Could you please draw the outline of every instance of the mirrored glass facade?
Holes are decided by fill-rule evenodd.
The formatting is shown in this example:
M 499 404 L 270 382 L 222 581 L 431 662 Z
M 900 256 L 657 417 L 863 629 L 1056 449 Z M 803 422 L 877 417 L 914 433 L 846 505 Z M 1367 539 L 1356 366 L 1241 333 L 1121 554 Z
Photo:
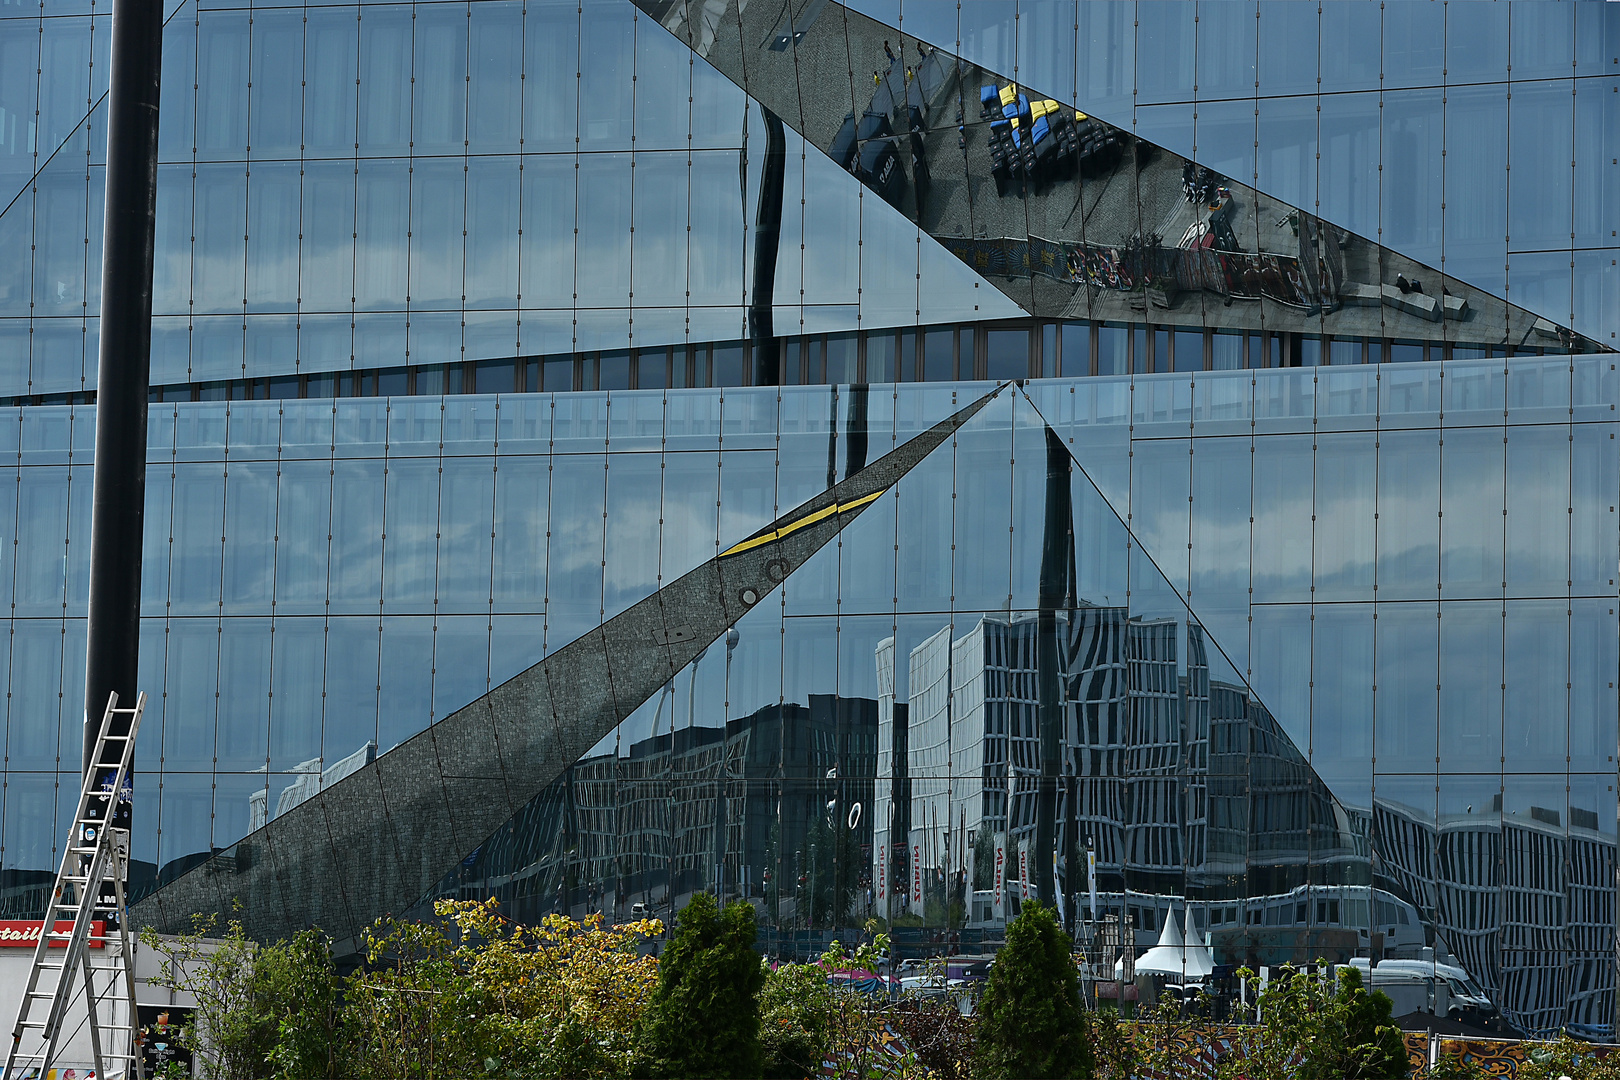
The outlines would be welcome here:
M 1620 475 L 1613 321 L 1620 25 L 1609 5 L 886 3 L 467 2 L 253 7 L 184 0 L 166 31 L 140 664 L 151 703 L 138 748 L 134 845 L 139 919 L 166 928 L 242 899 L 258 934 L 322 926 L 343 942 L 383 911 L 419 911 L 436 896 L 498 896 L 512 915 L 670 913 L 701 888 L 755 904 L 771 951 L 802 953 L 879 917 L 907 953 L 992 950 L 1026 899 L 1054 900 L 1074 926 L 1117 917 L 1146 949 L 1171 922 L 1207 938 L 1217 964 L 1438 957 L 1483 990 L 1464 1018 L 1532 1033 L 1615 1034 Z M 107 15 L 96 4 L 0 5 L 0 400 L 0 584 L 9 589 L 0 911 L 38 914 L 77 777 L 88 555 Z
M 624 0 L 262 6 L 189 0 L 171 9 L 165 28 L 154 312 L 153 384 L 170 385 L 746 338 L 754 256 L 752 233 L 766 136 L 757 103 Z M 0 4 L 0 397 L 93 392 L 96 377 L 108 15 L 91 4 Z M 774 294 L 779 332 L 820 332 L 1020 313 L 960 263 L 920 244 L 916 227 L 790 133 Z
M 1014 0 L 962 3 L 959 12 L 924 0 L 856 0 L 848 5 L 893 31 L 941 48 L 1112 126 L 1424 264 L 1455 293 L 1454 279 L 1534 312 L 1612 348 L 1620 331 L 1620 241 L 1620 16 L 1602 5 L 1320 4 L 1318 10 L 1281 0 L 1193 3 L 1176 0 Z M 1260 212 L 1260 251 L 1288 252 L 1293 238 L 1277 247 Z

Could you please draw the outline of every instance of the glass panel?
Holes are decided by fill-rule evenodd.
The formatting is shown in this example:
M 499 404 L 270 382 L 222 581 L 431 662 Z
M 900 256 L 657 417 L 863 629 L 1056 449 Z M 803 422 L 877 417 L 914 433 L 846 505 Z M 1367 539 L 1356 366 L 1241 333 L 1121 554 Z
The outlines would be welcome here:
M 1572 593 L 1579 595 L 1609 594 L 1615 584 L 1617 519 L 1616 508 L 1620 488 L 1619 465 L 1612 425 L 1573 425 L 1573 442 L 1571 446 L 1570 580 Z
M 573 457 L 565 469 L 552 472 L 549 545 L 547 552 L 547 573 L 550 584 L 546 600 L 547 610 L 566 619 L 581 619 L 584 625 L 596 626 L 602 619 L 603 511 L 605 492 L 606 461 L 601 453 Z
M 1441 538 L 1440 585 L 1445 597 L 1455 599 L 1499 596 L 1502 585 L 1503 549 L 1499 501 L 1503 487 L 1503 454 L 1497 429 L 1460 429 L 1446 432 L 1441 451 Z
M 388 611 L 399 613 L 430 613 L 434 610 L 437 544 L 439 523 L 440 467 L 436 458 L 391 461 L 386 475 L 382 600 Z M 334 528 L 334 553 L 336 549 L 337 532 Z
M 327 591 L 327 567 L 329 522 L 331 509 L 331 465 L 325 461 L 285 461 L 281 464 L 278 509 L 280 528 L 277 538 L 276 594 L 278 612 L 282 614 L 324 614 Z
M 1504 705 L 1504 751 L 1507 770 L 1519 772 L 1554 771 L 1567 769 L 1569 758 L 1567 724 L 1570 676 L 1569 619 L 1566 601 L 1511 601 L 1506 604 L 1504 647 L 1506 682 Z
M 1570 683 L 1569 752 L 1573 762 L 1591 762 L 1593 768 L 1611 768 L 1620 739 L 1614 672 L 1620 667 L 1620 639 L 1612 600 L 1575 600 L 1571 605 L 1570 628 Z
M 341 760 L 371 740 L 377 740 L 379 752 L 387 748 L 381 742 L 377 726 L 379 689 L 379 624 L 376 617 L 366 618 L 332 618 L 328 624 L 327 641 L 326 708 L 329 719 L 323 732 L 323 754 L 331 761 Z
M 1376 510 L 1376 436 L 1369 432 L 1319 435 L 1315 457 L 1313 586 L 1316 601 L 1357 600 L 1370 596 L 1374 569 Z
M 627 154 L 592 154 L 581 158 L 578 167 L 578 256 L 576 262 L 574 291 L 589 299 L 590 306 L 623 307 L 628 303 L 630 283 L 630 160 Z M 543 197 L 556 198 L 554 191 Z
M 360 152 L 363 156 L 408 152 L 410 137 L 412 30 L 412 11 L 384 6 L 362 14 L 359 23 L 359 107 L 358 120 Z
M 353 152 L 355 142 L 357 66 L 359 21 L 345 11 L 313 7 L 305 12 L 304 34 L 303 97 L 304 118 L 301 138 L 305 152 L 309 156 Z M 306 170 L 316 162 L 306 161 Z
M 441 617 L 435 626 L 433 666 L 433 720 L 441 720 L 486 693 L 489 687 L 490 624 L 487 616 Z
M 558 0 L 543 0 L 525 4 L 523 43 L 524 53 L 524 106 L 522 116 L 524 145 L 529 151 L 574 150 L 576 145 L 580 71 L 579 4 Z M 572 173 L 572 163 L 570 159 L 566 163 Z
M 670 516 L 659 512 L 661 476 L 666 470 L 660 456 L 647 454 L 614 454 L 607 463 L 606 513 L 615 526 L 605 532 L 605 573 L 603 598 L 604 618 L 609 618 L 656 590 L 660 584 L 659 549 L 659 521 Z
M 517 307 L 520 188 L 521 175 L 518 159 L 511 157 L 468 157 L 467 162 L 466 191 L 467 197 L 465 301 L 468 307 L 495 308 Z
M 1314 440 L 1309 436 L 1277 436 L 1256 438 L 1254 455 L 1253 596 L 1257 602 L 1305 602 L 1311 598 L 1312 576 L 1311 553 L 1299 540 L 1311 534 L 1314 507 L 1311 500 Z
M 1436 594 L 1429 583 L 1438 573 L 1438 526 L 1440 449 L 1432 432 L 1381 432 L 1378 452 L 1378 528 L 1377 587 L 1380 598 L 1402 598 Z
M 383 680 L 377 695 L 377 749 L 382 753 L 427 727 L 430 722 L 433 703 L 434 657 L 434 628 L 431 616 L 411 615 L 384 618 L 382 622 L 379 649 L 381 655 L 388 657 L 390 666 L 400 665 L 395 678 Z
M 384 514 L 384 486 L 377 475 L 381 463 L 376 461 L 340 461 L 332 464 L 332 515 L 329 596 L 330 612 L 347 614 L 374 611 L 382 596 L 381 582 Z
M 1025 330 L 1008 331 L 991 329 L 987 334 L 987 377 L 993 381 L 1029 378 L 1029 333 Z
M 414 307 L 442 309 L 460 307 L 463 293 L 464 230 L 468 224 L 463 213 L 468 172 L 459 159 L 418 161 L 413 162 L 410 178 L 412 224 L 410 235 L 410 282 L 408 299 Z M 465 16 L 459 21 L 464 30 Z
M 410 174 L 405 161 L 385 160 L 362 161 L 357 165 L 354 240 L 354 297 L 357 307 L 368 310 L 396 310 L 403 307 L 409 284 L 406 280 L 410 198 Z
M 217 715 L 216 770 L 228 769 L 244 771 L 264 768 L 267 758 L 267 740 L 270 697 L 272 642 L 269 617 L 238 618 L 220 620 L 219 659 L 219 679 L 220 691 Z
M 1571 431 L 1567 426 L 1509 427 L 1506 440 L 1507 481 L 1506 526 L 1506 586 L 1509 596 L 1561 596 L 1568 592 L 1571 518 L 1570 477 Z
M 1500 602 L 1450 602 L 1442 603 L 1439 624 L 1439 727 L 1440 769 L 1450 772 L 1495 772 L 1501 766 L 1502 742 L 1503 611 Z
M 1247 622 L 1251 576 L 1244 552 L 1249 543 L 1251 517 L 1257 520 L 1261 517 L 1251 504 L 1251 469 L 1256 457 L 1248 438 L 1195 439 L 1192 457 L 1190 582 L 1187 599 L 1205 627 L 1224 644 L 1232 661 L 1247 670 Z
M 1436 692 L 1427 688 L 1438 681 L 1438 612 L 1434 602 L 1424 603 L 1379 603 L 1375 613 L 1375 676 L 1374 707 L 1376 768 L 1382 772 L 1433 772 L 1436 760 Z

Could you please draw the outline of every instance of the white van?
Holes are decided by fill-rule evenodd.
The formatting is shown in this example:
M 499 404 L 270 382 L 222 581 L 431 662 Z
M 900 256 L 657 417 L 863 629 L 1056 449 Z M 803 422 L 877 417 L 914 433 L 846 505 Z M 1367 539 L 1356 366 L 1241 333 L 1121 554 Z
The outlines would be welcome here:
M 1406 972 L 1425 977 L 1432 975 L 1445 981 L 1449 992 L 1450 1004 L 1447 1014 L 1458 1020 L 1483 1026 L 1498 1015 L 1499 1011 L 1486 992 L 1462 967 L 1434 961 L 1407 959 L 1385 959 L 1372 970 L 1366 958 L 1355 958 L 1350 962 L 1362 970 L 1365 983 L 1370 970 L 1383 974 Z
M 1369 991 L 1381 991 L 1390 997 L 1393 1006 L 1392 1015 L 1398 1017 L 1415 1011 L 1444 1017 L 1451 1013 L 1452 1003 L 1449 983 L 1445 977 L 1434 972 L 1433 963 L 1416 961 L 1386 961 L 1370 968 L 1366 958 L 1354 958 L 1350 964 L 1338 967 L 1354 967 L 1361 972 L 1363 985 Z

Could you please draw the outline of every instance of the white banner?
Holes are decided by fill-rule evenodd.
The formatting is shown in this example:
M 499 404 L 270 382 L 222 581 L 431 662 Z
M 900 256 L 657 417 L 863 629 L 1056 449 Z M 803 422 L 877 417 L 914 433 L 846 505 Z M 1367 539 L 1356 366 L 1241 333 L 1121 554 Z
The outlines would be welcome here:
M 1018 870 L 1020 890 L 1019 896 L 1020 902 L 1028 902 L 1032 896 L 1029 878 L 1028 854 L 1029 840 L 1019 840 L 1018 849 Z
M 1007 859 L 1005 833 L 996 833 L 994 839 L 994 854 L 992 908 L 993 919 L 1000 921 L 1005 920 L 1005 903 Z
M 911 889 L 910 908 L 913 914 L 924 916 L 923 855 L 923 829 L 912 829 L 910 836 L 910 865 Z
M 967 907 L 967 913 L 966 917 L 970 920 L 974 918 L 973 905 L 975 879 L 975 849 L 970 843 L 966 848 L 965 887 L 965 896 Z
M 886 832 L 877 837 L 879 842 L 875 844 L 875 867 L 874 896 L 877 916 L 886 920 L 889 916 L 888 897 L 888 877 L 886 856 L 888 845 Z

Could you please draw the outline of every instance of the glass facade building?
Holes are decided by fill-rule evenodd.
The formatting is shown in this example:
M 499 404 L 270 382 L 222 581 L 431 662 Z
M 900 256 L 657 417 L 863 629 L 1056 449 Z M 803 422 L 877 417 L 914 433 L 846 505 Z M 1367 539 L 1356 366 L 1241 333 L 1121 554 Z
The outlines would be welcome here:
M 1605 4 L 727 3 L 610 0 L 260 6 L 184 0 L 166 24 L 140 664 L 151 703 L 138 746 L 134 846 L 141 920 L 168 928 L 239 898 L 264 936 L 317 923 L 345 941 L 376 916 L 448 895 L 498 895 L 513 914 L 661 912 L 704 887 L 755 902 L 774 949 L 886 918 L 904 949 L 994 943 L 1024 897 L 1055 897 L 1071 920 L 1123 917 L 1146 947 L 1170 919 L 1207 937 L 1218 964 L 1433 955 L 1468 972 L 1514 1029 L 1614 1037 L 1620 560 L 1617 315 L 1620 310 L 1620 9 Z M 9 587 L 0 905 L 13 918 L 39 914 L 77 781 L 93 436 L 108 14 L 87 0 L 0 7 L 0 471 L 0 591 Z

